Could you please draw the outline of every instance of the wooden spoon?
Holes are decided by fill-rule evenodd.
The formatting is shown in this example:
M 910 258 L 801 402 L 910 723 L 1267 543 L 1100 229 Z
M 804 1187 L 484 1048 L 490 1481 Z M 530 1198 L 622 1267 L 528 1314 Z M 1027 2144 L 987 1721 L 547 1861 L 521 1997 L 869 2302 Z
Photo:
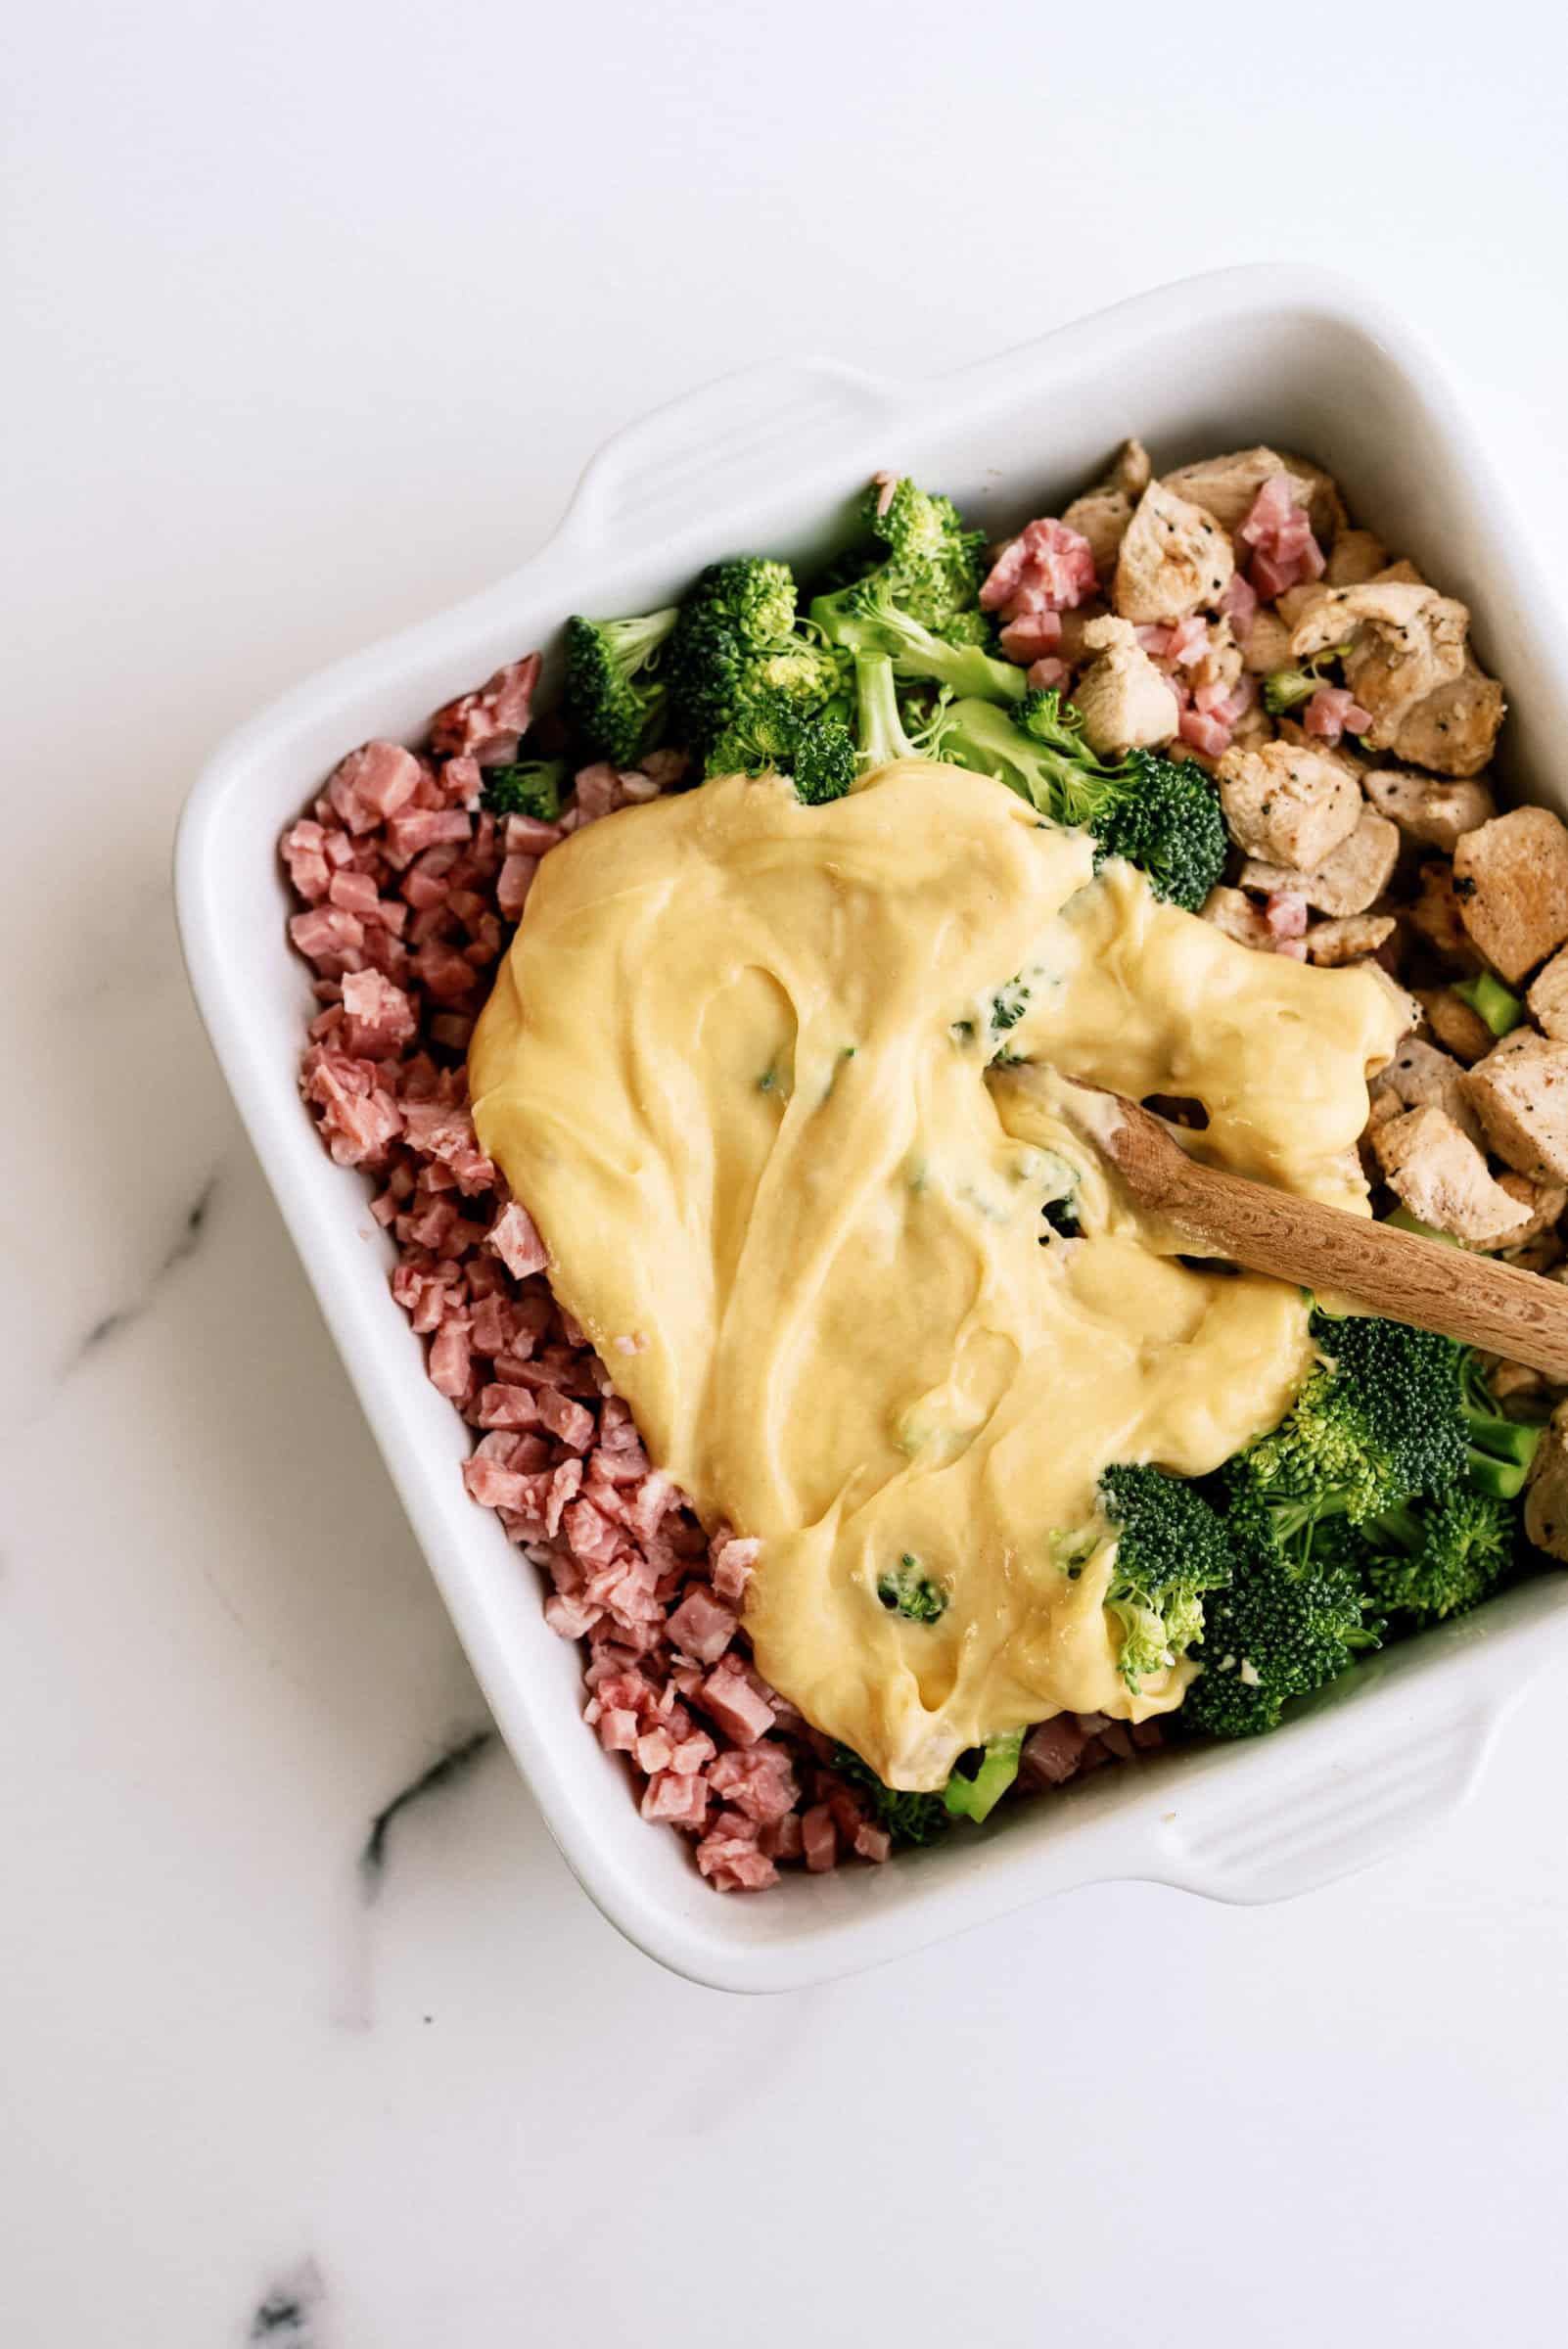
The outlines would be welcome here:
M 1186 1156 L 1160 1119 L 1122 1094 L 1075 1084 L 1067 1112 L 1118 1170 L 1133 1197 L 1165 1218 L 1176 1230 L 1241 1266 L 1352 1301 L 1372 1313 L 1457 1339 L 1568 1381 L 1568 1287 L 1463 1249 L 1409 1233 L 1199 1164 Z

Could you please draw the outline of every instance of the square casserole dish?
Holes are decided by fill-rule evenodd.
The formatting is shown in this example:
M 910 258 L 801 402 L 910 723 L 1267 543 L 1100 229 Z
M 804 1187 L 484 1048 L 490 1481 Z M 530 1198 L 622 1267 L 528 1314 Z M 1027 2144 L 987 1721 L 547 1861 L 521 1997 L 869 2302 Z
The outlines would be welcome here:
M 367 1217 L 362 1177 L 331 1164 L 296 1090 L 308 977 L 288 946 L 276 838 L 344 752 L 373 734 L 417 742 L 429 713 L 519 654 L 553 642 L 568 612 L 630 613 L 672 601 L 707 559 L 754 548 L 811 563 L 842 535 L 851 499 L 877 467 L 893 465 L 949 492 L 992 534 L 1063 505 L 1132 432 L 1149 442 L 1158 468 L 1258 440 L 1309 453 L 1336 472 L 1356 515 L 1472 606 L 1479 656 L 1510 691 L 1504 781 L 1510 795 L 1551 800 L 1549 746 L 1568 737 L 1568 668 L 1550 602 L 1482 451 L 1428 352 L 1365 292 L 1319 271 L 1255 266 L 1172 285 L 948 376 L 911 384 L 816 364 L 766 366 L 710 386 L 629 427 L 593 459 L 555 536 L 495 588 L 329 670 L 276 703 L 217 751 L 186 805 L 175 856 L 178 918 L 191 980 L 217 1056 L 387 1464 L 493 1713 L 569 1865 L 605 1915 L 647 1954 L 693 1980 L 737 1992 L 793 1989 L 886 1959 L 1075 1885 L 1114 1878 L 1156 1880 L 1232 1902 L 1279 1899 L 1359 1868 L 1465 1797 L 1508 1702 L 1568 1635 L 1568 1580 L 1537 1579 L 1472 1616 L 1365 1662 L 1269 1739 L 1126 1765 L 1000 1815 L 987 1831 L 885 1865 L 792 1877 L 761 1899 L 716 1896 L 698 1878 L 683 1841 L 641 1820 L 622 1770 L 582 1726 L 578 1652 L 546 1629 L 535 1576 L 460 1480 L 468 1431 L 424 1375 L 423 1349 L 388 1291 L 391 1247 Z

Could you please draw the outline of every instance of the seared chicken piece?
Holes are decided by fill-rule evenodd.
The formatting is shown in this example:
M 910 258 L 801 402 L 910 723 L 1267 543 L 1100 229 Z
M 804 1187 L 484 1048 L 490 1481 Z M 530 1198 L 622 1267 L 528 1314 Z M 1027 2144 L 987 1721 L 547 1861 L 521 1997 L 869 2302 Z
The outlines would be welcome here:
M 1136 503 L 1151 481 L 1152 468 L 1144 445 L 1134 438 L 1123 445 L 1107 478 L 1070 504 L 1061 520 L 1086 538 L 1093 551 L 1096 568 L 1103 578 L 1111 574 Z
M 1246 669 L 1253 674 L 1263 676 L 1290 666 L 1290 630 L 1278 614 L 1267 606 L 1261 606 L 1254 619 L 1242 650 Z
M 1463 1074 L 1463 1084 L 1493 1150 L 1509 1165 L 1537 1181 L 1568 1181 L 1568 1045 L 1522 1029 L 1501 1039 L 1485 1058 Z
M 1463 923 L 1452 869 L 1448 863 L 1428 862 L 1420 870 L 1418 896 L 1407 911 L 1408 920 L 1443 960 L 1470 973 L 1479 968 L 1480 960 Z
M 1416 704 L 1403 718 L 1393 743 L 1396 755 L 1453 777 L 1474 777 L 1490 760 L 1507 707 L 1500 683 L 1485 674 L 1467 651 L 1462 672 Z
M 1204 605 L 1216 605 L 1234 573 L 1234 559 L 1229 539 L 1209 514 L 1159 484 L 1152 484 L 1140 498 L 1118 554 L 1112 601 L 1119 616 L 1135 623 L 1173 623 Z
M 1338 967 L 1364 959 L 1382 947 L 1394 934 L 1397 926 L 1394 916 L 1368 913 L 1341 919 L 1326 920 L 1311 925 L 1305 935 L 1309 960 L 1317 966 Z
M 1431 1105 L 1442 1108 L 1472 1143 L 1482 1147 L 1483 1134 L 1477 1118 L 1464 1093 L 1464 1069 L 1447 1053 L 1416 1036 L 1406 1036 L 1390 1062 L 1370 1080 L 1368 1090 L 1372 1102 L 1391 1095 L 1406 1110 Z
M 1315 870 L 1355 830 L 1362 812 L 1361 793 L 1356 781 L 1326 756 L 1273 741 L 1258 749 L 1230 749 L 1221 759 L 1218 769 L 1222 809 L 1232 836 L 1246 852 L 1267 861 L 1302 872 Z
M 1568 1186 L 1538 1181 L 1509 1169 L 1497 1177 L 1499 1187 L 1527 1209 L 1529 1218 L 1526 1223 L 1507 1235 L 1504 1245 L 1510 1254 L 1519 1249 L 1528 1247 L 1553 1229 L 1568 1207 Z
M 1510 985 L 1521 980 L 1568 938 L 1568 830 L 1556 815 L 1540 807 L 1520 806 L 1496 817 L 1460 837 L 1453 853 L 1454 888 L 1466 932 L 1484 956 Z
M 1249 857 L 1239 876 L 1243 888 L 1270 892 L 1292 892 L 1303 896 L 1315 910 L 1339 919 L 1367 911 L 1384 893 L 1397 861 L 1399 834 L 1391 822 L 1365 807 L 1355 829 L 1312 871 L 1301 871 Z
M 1393 820 L 1407 837 L 1438 848 L 1451 856 L 1460 837 L 1491 819 L 1498 812 L 1491 790 L 1481 778 L 1454 781 L 1398 766 L 1368 767 L 1362 780 L 1366 795 L 1379 811 Z
M 1559 1559 L 1568 1560 L 1568 1403 L 1557 1405 L 1535 1456 L 1525 1496 L 1524 1520 L 1526 1535 L 1537 1547 Z
M 1417 994 L 1427 1023 L 1438 1042 L 1467 1066 L 1490 1052 L 1497 1039 L 1495 1034 L 1478 1012 L 1450 988 L 1418 990 Z
M 1119 758 L 1131 749 L 1169 743 L 1176 733 L 1180 711 L 1170 685 L 1138 643 L 1133 625 L 1126 620 L 1106 616 L 1089 623 L 1083 632 L 1085 648 L 1099 655 L 1075 684 L 1073 699 L 1081 716 L 1084 741 L 1102 757 Z
M 1557 1040 L 1568 1040 L 1568 947 L 1553 955 L 1538 974 L 1527 991 L 1526 999 L 1531 1015 L 1547 1036 Z
M 1529 1221 L 1528 1209 L 1508 1196 L 1492 1177 L 1484 1155 L 1443 1109 L 1426 1104 L 1377 1126 L 1371 1141 L 1385 1179 L 1412 1215 L 1426 1224 L 1474 1245 L 1500 1241 Z
M 1341 530 L 1336 539 L 1323 576 L 1328 586 L 1344 586 L 1360 584 L 1376 576 L 1387 561 L 1386 549 L 1371 531 L 1359 529 Z
M 1274 934 L 1257 904 L 1242 890 L 1221 885 L 1212 890 L 1201 910 L 1201 918 L 1220 928 L 1228 936 L 1247 946 L 1264 951 L 1273 951 L 1276 943 Z
M 1264 483 L 1281 473 L 1291 476 L 1293 502 L 1309 510 L 1314 534 L 1326 545 L 1345 523 L 1345 508 L 1332 479 L 1322 468 L 1306 459 L 1259 446 L 1193 463 L 1164 477 L 1164 484 L 1207 511 L 1232 535 L 1250 511 Z
M 1389 749 L 1408 713 L 1440 687 L 1459 677 L 1463 669 L 1469 614 L 1463 605 L 1419 586 L 1374 582 L 1321 591 L 1292 628 L 1291 650 L 1297 660 L 1308 660 L 1345 643 L 1345 681 L 1374 720 L 1364 739 L 1370 749 Z

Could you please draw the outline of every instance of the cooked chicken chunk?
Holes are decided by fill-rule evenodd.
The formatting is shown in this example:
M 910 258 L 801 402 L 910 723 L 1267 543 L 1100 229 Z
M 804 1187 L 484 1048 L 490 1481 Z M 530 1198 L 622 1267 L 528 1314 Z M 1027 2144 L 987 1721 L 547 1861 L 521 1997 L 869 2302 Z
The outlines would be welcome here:
M 1520 806 L 1496 817 L 1460 837 L 1453 853 L 1454 887 L 1466 932 L 1483 954 L 1510 984 L 1521 980 L 1568 938 L 1568 830 L 1556 815 L 1540 807 Z
M 1264 445 L 1191 463 L 1163 478 L 1163 485 L 1204 510 L 1231 535 L 1248 516 L 1265 482 L 1289 470 L 1282 456 Z M 1292 478 L 1293 503 L 1305 509 L 1312 501 L 1312 484 L 1303 475 Z
M 1216 605 L 1233 574 L 1234 560 L 1229 540 L 1209 514 L 1156 482 L 1142 494 L 1118 555 L 1112 601 L 1119 616 L 1137 623 L 1172 623 L 1204 605 Z
M 1467 652 L 1462 673 L 1435 690 L 1405 714 L 1392 745 L 1399 757 L 1455 777 L 1475 777 L 1491 759 L 1507 707 L 1500 683 L 1485 674 Z
M 1097 754 L 1119 758 L 1131 749 L 1169 743 L 1176 732 L 1180 711 L 1169 683 L 1138 644 L 1132 623 L 1110 616 L 1092 622 L 1084 631 L 1084 646 L 1098 655 L 1075 685 L 1074 701 L 1082 718 L 1084 738 Z
M 1568 1181 L 1568 1044 L 1550 1040 L 1525 1029 L 1502 1038 L 1485 1058 L 1463 1074 L 1463 1084 L 1493 1150 L 1509 1165 L 1538 1181 Z
M 1528 1222 L 1508 1234 L 1505 1243 L 1509 1253 L 1532 1244 L 1554 1227 L 1568 1207 L 1568 1186 L 1538 1181 L 1509 1169 L 1497 1177 L 1499 1187 L 1528 1210 Z
M 1224 752 L 1218 768 L 1222 809 L 1232 836 L 1245 851 L 1268 862 L 1302 871 L 1314 871 L 1356 830 L 1363 805 L 1359 785 L 1329 759 L 1312 751 L 1273 741 L 1260 748 Z
M 1526 1535 L 1537 1547 L 1557 1558 L 1568 1561 L 1568 1403 L 1558 1405 L 1537 1451 L 1525 1496 L 1524 1520 Z
M 1107 617 L 1107 607 L 1099 598 L 1093 598 L 1077 607 L 1066 609 L 1060 614 L 1061 633 L 1057 648 L 1058 657 L 1071 668 L 1079 668 L 1092 658 L 1091 650 L 1084 641 L 1084 634 L 1089 622 Z
M 1416 1036 L 1406 1036 L 1390 1062 L 1369 1081 L 1369 1099 L 1376 1101 L 1390 1094 L 1407 1110 L 1433 1105 L 1441 1108 L 1478 1148 L 1484 1140 L 1480 1125 L 1463 1089 L 1464 1069 L 1445 1052 Z
M 1382 947 L 1394 934 L 1397 926 L 1394 916 L 1379 914 L 1363 914 L 1343 919 L 1321 921 L 1312 925 L 1305 934 L 1310 962 L 1327 967 L 1338 967 L 1364 959 Z
M 1426 1021 L 1438 1042 L 1468 1066 L 1490 1051 L 1497 1039 L 1492 1030 L 1477 1011 L 1450 988 L 1418 990 L 1417 993 Z
M 1124 444 L 1105 479 L 1070 504 L 1062 518 L 1067 526 L 1080 531 L 1091 545 L 1097 570 L 1103 578 L 1111 574 L 1136 503 L 1149 484 L 1153 471 L 1144 445 L 1134 438 Z
M 1219 886 L 1212 890 L 1201 910 L 1201 917 L 1243 944 L 1259 950 L 1272 951 L 1275 944 L 1274 934 L 1256 903 L 1241 890 L 1225 886 Z
M 1442 959 L 1469 973 L 1479 967 L 1479 958 L 1463 924 L 1452 869 L 1448 863 L 1430 862 L 1421 867 L 1418 896 L 1407 911 L 1408 920 Z
M 1373 1148 L 1386 1180 L 1411 1214 L 1429 1225 L 1474 1245 L 1500 1240 L 1528 1221 L 1528 1210 L 1501 1190 L 1489 1172 L 1484 1155 L 1442 1108 L 1425 1104 L 1378 1126 L 1373 1135 Z
M 1262 676 L 1290 666 L 1290 630 L 1278 614 L 1263 605 L 1255 616 L 1242 650 L 1245 667 L 1250 673 Z
M 1387 561 L 1386 549 L 1371 531 L 1359 529 L 1341 530 L 1336 539 L 1324 574 L 1326 585 L 1343 586 L 1360 584 L 1376 576 Z
M 1463 670 L 1468 615 L 1466 607 L 1426 587 L 1371 582 L 1345 588 L 1330 588 L 1317 595 L 1293 627 L 1291 643 L 1294 658 L 1306 660 L 1345 643 L 1344 678 L 1360 703 L 1374 720 L 1364 739 L 1370 749 L 1389 749 L 1408 713 L 1438 688 L 1457 678 Z
M 1099 487 L 1072 501 L 1061 517 L 1064 525 L 1084 536 L 1092 551 L 1096 570 L 1103 579 L 1111 575 L 1134 510 L 1132 500 L 1121 488 Z
M 1399 836 L 1396 827 L 1370 809 L 1364 809 L 1354 831 L 1314 869 L 1303 872 L 1250 857 L 1244 864 L 1239 879 L 1244 888 L 1269 892 L 1286 891 L 1301 894 L 1315 910 L 1339 919 L 1367 911 L 1386 889 L 1397 860 Z
M 1415 565 L 1407 558 L 1401 558 L 1373 575 L 1379 583 L 1425 585 L 1430 584 Z
M 1164 484 L 1208 512 L 1232 535 L 1250 511 L 1265 482 L 1283 472 L 1291 477 L 1294 503 L 1309 509 L 1314 533 L 1326 544 L 1345 522 L 1345 510 L 1335 483 L 1322 468 L 1309 460 L 1259 446 L 1190 464 L 1164 478 Z
M 1453 781 L 1395 765 L 1368 768 L 1364 777 L 1364 791 L 1378 810 L 1395 822 L 1407 837 L 1435 847 L 1451 855 L 1460 836 L 1490 820 L 1497 812 L 1494 797 L 1483 779 Z
M 1568 1040 L 1568 947 L 1553 955 L 1538 974 L 1528 990 L 1526 999 L 1531 1015 L 1547 1036 L 1557 1040 Z

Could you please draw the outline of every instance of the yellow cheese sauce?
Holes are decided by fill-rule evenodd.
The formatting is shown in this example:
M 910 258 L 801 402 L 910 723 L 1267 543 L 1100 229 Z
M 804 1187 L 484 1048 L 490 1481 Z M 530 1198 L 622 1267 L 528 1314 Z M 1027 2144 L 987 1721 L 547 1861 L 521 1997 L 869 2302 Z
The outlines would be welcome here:
M 896 1787 L 936 1788 L 965 1748 L 1066 1708 L 1136 1720 L 1177 1705 L 1191 1671 L 1181 1663 L 1128 1688 L 1105 1600 L 1114 1543 L 1070 1573 L 1060 1537 L 1093 1524 L 1099 1474 L 1111 1462 L 1153 1462 L 1187 1476 L 1212 1470 L 1286 1409 L 1311 1359 L 1301 1293 L 1259 1275 L 1192 1269 L 1110 1179 L 1063 1113 L 1063 1078 L 1201 1100 L 1210 1122 L 1189 1143 L 1215 1163 L 1366 1213 L 1355 1143 L 1366 1118 L 1365 1074 L 1391 1054 L 1404 1025 L 1391 992 L 1366 971 L 1321 969 L 1253 951 L 1164 902 L 1125 864 L 1094 878 L 1088 838 L 1048 825 L 998 782 L 931 761 L 883 767 L 841 802 L 806 807 L 786 780 L 731 778 L 604 818 L 546 856 L 473 1042 L 469 1069 L 479 1136 L 545 1236 L 554 1290 L 605 1358 L 654 1457 L 704 1518 L 761 1538 L 745 1622 L 766 1679 Z M 880 1603 L 876 1584 L 907 1559 L 948 1593 L 940 1621 L 913 1623 Z M 1041 1210 L 1072 1181 L 1085 1236 L 1053 1237 Z

